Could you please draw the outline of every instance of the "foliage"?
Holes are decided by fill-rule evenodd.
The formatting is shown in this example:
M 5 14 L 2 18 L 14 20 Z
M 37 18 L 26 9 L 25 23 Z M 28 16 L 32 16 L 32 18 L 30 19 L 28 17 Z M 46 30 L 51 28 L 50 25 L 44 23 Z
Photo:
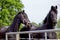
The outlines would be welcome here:
M 57 28 L 60 28 L 60 18 L 57 23 Z M 57 32 L 57 38 L 59 38 L 60 40 L 60 32 Z
M 21 1 L 19 0 L 0 0 L 0 27 L 5 26 L 9 26 L 11 23 L 15 15 L 20 11 L 21 11 L 24 6 L 23 5 Z
M 19 29 L 19 31 L 25 26 L 21 23 Z
M 60 18 L 57 23 L 57 28 L 60 28 Z
M 60 32 L 57 32 L 57 38 L 60 39 Z
M 38 23 L 39 27 L 43 24 L 39 23 L 39 25 Z
M 32 22 L 32 24 L 38 27 L 42 26 L 41 25 L 41 23 L 38 24 L 34 22 Z

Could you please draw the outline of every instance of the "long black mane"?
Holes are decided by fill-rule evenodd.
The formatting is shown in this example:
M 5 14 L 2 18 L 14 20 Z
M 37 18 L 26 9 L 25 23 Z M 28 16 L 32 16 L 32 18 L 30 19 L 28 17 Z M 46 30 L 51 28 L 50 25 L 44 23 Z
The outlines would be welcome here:
M 19 25 L 20 27 L 20 22 L 21 22 L 19 18 L 18 19 L 18 15 L 21 13 L 18 13 L 15 17 L 11 25 L 8 30 L 8 31 L 13 32 L 17 32 L 18 30 Z M 18 26 L 17 27 L 17 25 L 18 25 Z M 15 28 L 15 26 L 16 26 L 16 27 Z

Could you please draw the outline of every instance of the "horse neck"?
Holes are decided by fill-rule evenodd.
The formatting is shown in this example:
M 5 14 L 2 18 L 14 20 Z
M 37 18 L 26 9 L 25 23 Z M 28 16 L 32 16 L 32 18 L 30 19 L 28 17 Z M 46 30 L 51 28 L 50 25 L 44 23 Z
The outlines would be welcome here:
M 54 26 L 52 25 L 53 23 L 50 16 L 51 16 L 50 11 L 49 14 L 47 16 L 45 22 L 46 20 L 45 24 L 46 24 L 48 29 L 54 29 Z
M 20 29 L 19 28 L 21 21 L 19 19 L 15 18 L 13 22 L 9 28 L 8 29 L 8 33 L 9 31 L 12 32 L 16 32 Z

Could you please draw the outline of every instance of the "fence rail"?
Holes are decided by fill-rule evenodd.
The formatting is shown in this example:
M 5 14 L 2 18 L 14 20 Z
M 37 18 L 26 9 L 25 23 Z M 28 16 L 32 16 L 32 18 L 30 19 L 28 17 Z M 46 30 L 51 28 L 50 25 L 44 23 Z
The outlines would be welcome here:
M 12 32 L 6 33 L 6 40 L 8 40 L 8 35 L 12 34 L 16 34 L 16 40 L 17 40 L 21 39 L 19 38 L 19 34 L 23 34 L 28 33 L 29 35 L 29 40 L 31 40 L 30 34 L 32 33 L 36 33 L 43 32 L 45 33 L 45 40 L 47 40 L 47 32 L 60 32 L 60 29 L 50 29 L 48 30 L 42 30 L 30 31 L 18 32 Z

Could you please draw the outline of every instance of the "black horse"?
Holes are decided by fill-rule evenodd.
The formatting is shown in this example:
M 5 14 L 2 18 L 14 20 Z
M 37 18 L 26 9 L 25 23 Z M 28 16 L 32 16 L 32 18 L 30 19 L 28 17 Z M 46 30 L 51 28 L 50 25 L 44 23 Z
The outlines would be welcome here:
M 32 27 L 32 24 L 28 24 L 31 25 L 31 26 L 28 26 L 28 27 L 23 27 L 20 31 L 32 31 L 31 29 L 33 29 L 33 30 L 45 30 L 45 29 L 54 29 L 57 22 L 57 6 L 51 6 L 51 9 L 50 12 L 48 14 L 45 19 L 44 19 L 43 24 L 41 27 L 39 27 L 38 28 L 33 25 Z M 39 40 L 40 38 L 45 38 L 45 34 L 44 33 L 33 33 L 33 34 L 31 34 L 31 36 L 32 38 L 38 38 Z M 47 37 L 48 39 L 54 39 L 58 37 L 57 37 L 55 32 L 49 32 L 47 33 L 48 36 Z M 20 35 L 21 38 L 28 38 L 28 34 L 22 34 Z M 24 40 L 28 40 L 28 39 L 24 39 Z M 22 40 L 23 40 L 23 39 Z
M 3 39 L 5 38 L 5 34 L 8 32 L 17 32 L 19 29 L 20 24 L 22 23 L 26 25 L 30 22 L 28 18 L 26 13 L 24 11 L 24 10 L 20 12 L 15 16 L 15 17 L 12 23 L 9 27 L 6 27 L 0 28 L 0 39 L 4 38 Z M 16 37 L 13 35 L 9 35 L 9 37 Z
M 57 6 L 51 6 L 51 10 L 50 11 L 46 17 L 44 21 L 42 26 L 37 28 L 37 29 L 34 30 L 43 30 L 50 29 L 54 29 L 57 22 Z M 54 32 L 48 32 L 47 34 L 47 38 L 50 39 L 56 39 L 57 37 L 56 33 Z M 35 33 L 37 34 L 32 34 L 32 37 L 35 38 L 40 38 L 38 39 L 42 38 L 45 38 L 45 34 L 43 33 Z

